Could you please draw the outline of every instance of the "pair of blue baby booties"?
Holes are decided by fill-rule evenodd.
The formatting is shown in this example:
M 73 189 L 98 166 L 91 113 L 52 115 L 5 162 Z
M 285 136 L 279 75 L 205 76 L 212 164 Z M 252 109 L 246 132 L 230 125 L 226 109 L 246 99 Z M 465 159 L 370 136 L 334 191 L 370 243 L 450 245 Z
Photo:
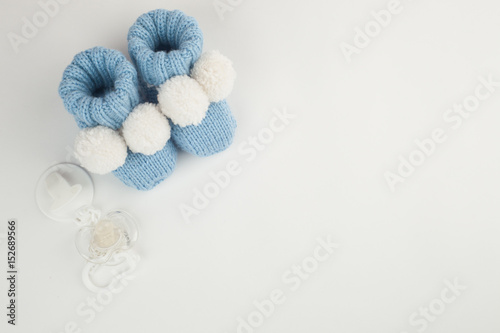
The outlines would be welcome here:
M 177 10 L 173 11 L 159 9 L 141 15 L 128 32 L 128 48 L 132 63 L 119 51 L 101 47 L 97 47 L 78 53 L 64 72 L 59 88 L 59 93 L 67 110 L 75 117 L 81 135 L 79 143 L 75 143 L 75 154 L 89 171 L 102 174 L 111 172 L 126 185 L 141 190 L 150 190 L 167 178 L 174 170 L 177 158 L 177 148 L 198 156 L 209 156 L 222 151 L 230 146 L 234 137 L 236 122 L 225 99 L 235 77 L 230 62 L 216 51 L 212 57 L 202 55 L 203 35 L 196 20 Z M 161 137 L 159 147 L 140 152 L 131 148 L 132 144 L 124 140 L 126 129 L 132 139 L 147 145 Z M 188 112 L 192 106 L 203 112 L 192 119 Z M 146 122 L 142 115 L 132 115 L 141 111 L 141 107 L 152 115 Z M 117 167 L 109 165 L 107 158 L 122 159 Z M 84 160 L 91 160 L 90 166 L 98 160 L 96 171 L 86 166 Z M 168 90 L 163 99 L 158 95 L 161 89 Z M 134 123 L 126 128 L 127 123 Z

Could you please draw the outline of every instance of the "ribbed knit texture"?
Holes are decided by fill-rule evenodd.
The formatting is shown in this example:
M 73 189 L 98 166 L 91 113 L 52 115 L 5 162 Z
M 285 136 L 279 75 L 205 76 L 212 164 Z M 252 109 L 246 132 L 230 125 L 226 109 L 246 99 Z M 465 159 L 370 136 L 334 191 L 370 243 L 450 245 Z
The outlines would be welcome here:
M 173 76 L 187 74 L 194 63 L 201 55 L 203 44 L 203 36 L 196 20 L 177 10 L 173 11 L 158 9 L 141 15 L 130 29 L 128 36 L 128 45 L 129 53 L 141 77 L 147 84 L 158 86 Z
M 108 49 L 101 47 L 97 47 L 77 54 L 72 62 L 65 71 L 59 88 L 59 92 L 66 108 L 75 118 L 80 128 L 92 127 L 100 125 L 115 129 L 119 129 L 128 115 L 140 101 L 138 89 L 138 82 L 136 70 L 119 51 Z M 177 154 L 173 141 L 169 140 L 163 149 L 152 155 L 145 155 L 129 151 L 124 165 L 113 171 L 114 175 L 127 185 L 140 190 L 148 190 L 153 188 L 172 173 L 175 167 Z
M 98 47 L 78 53 L 64 72 L 59 88 L 59 93 L 67 110 L 74 116 L 79 128 L 93 127 L 99 125 L 107 126 L 113 129 L 118 129 L 131 111 L 139 102 L 137 74 L 135 69 L 119 51 Z
M 134 25 L 130 28 L 128 36 L 130 55 L 138 71 L 142 95 L 153 103 L 157 103 L 157 87 L 172 77 L 179 75 L 189 75 L 190 70 L 201 54 L 203 42 L 203 36 L 196 20 L 177 10 L 173 11 L 159 9 L 141 15 Z M 172 124 L 171 136 L 174 142 L 180 149 L 199 156 L 208 156 L 222 151 L 229 147 L 233 140 L 236 127 L 236 122 L 227 103 L 223 101 L 216 103 L 211 103 L 205 118 L 199 125 L 182 127 Z
M 192 154 L 199 156 L 209 156 L 225 150 L 232 144 L 236 127 L 236 122 L 226 101 L 225 100 L 215 103 L 211 103 L 205 117 L 201 123 L 196 126 L 192 125 L 184 127 L 172 124 L 171 135 L 174 140 L 176 145 L 181 149 Z
M 168 140 L 164 148 L 152 155 L 145 155 L 138 153 L 133 153 L 129 150 L 125 164 L 114 171 L 112 173 L 125 184 L 140 190 L 150 190 L 167 178 L 174 170 L 177 158 L 177 151 L 172 140 Z

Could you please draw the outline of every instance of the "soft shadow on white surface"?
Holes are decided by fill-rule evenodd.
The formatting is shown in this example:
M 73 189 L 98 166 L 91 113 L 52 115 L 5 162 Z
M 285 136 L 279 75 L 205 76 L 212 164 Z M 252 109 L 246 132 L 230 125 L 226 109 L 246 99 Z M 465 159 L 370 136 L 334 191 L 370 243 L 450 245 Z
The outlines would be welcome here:
M 375 19 L 370 12 L 386 9 L 391 1 L 220 1 L 236 4 L 220 18 L 212 1 L 91 1 L 71 0 L 15 53 L 8 38 L 9 31 L 20 35 L 24 16 L 29 19 L 41 9 L 35 1 L 2 1 L 0 104 L 1 165 L 0 182 L 0 256 L 5 259 L 5 222 L 14 216 L 19 222 L 19 291 L 18 328 L 1 321 L 2 332 L 77 332 L 132 332 L 158 330 L 169 332 L 395 332 L 495 332 L 500 329 L 499 244 L 500 155 L 498 151 L 500 86 L 454 130 L 442 115 L 473 93 L 482 76 L 500 81 L 500 7 L 496 1 L 401 1 L 401 11 L 348 62 L 341 49 L 342 43 L 354 44 L 357 26 L 361 29 Z M 98 45 L 125 51 L 127 30 L 139 15 L 155 8 L 180 9 L 198 20 L 205 36 L 204 50 L 218 49 L 232 59 L 239 76 L 229 101 L 238 122 L 237 136 L 230 150 L 207 159 L 181 154 L 174 174 L 151 192 L 140 192 L 126 187 L 112 176 L 93 176 L 96 191 L 94 204 L 107 211 L 124 208 L 140 218 L 140 237 L 137 247 L 141 260 L 123 290 L 107 298 L 90 293 L 80 281 L 84 263 L 74 247 L 75 225 L 51 222 L 37 210 L 33 193 L 38 176 L 51 165 L 66 160 L 78 129 L 56 92 L 63 71 L 77 52 Z M 417 148 L 415 141 L 429 138 L 435 128 L 445 129 L 447 140 L 437 145 L 429 157 L 391 191 L 383 174 L 398 172 L 400 154 L 406 159 Z M 241 169 L 187 224 L 181 213 L 181 205 L 191 205 L 195 195 L 234 160 Z M 286 110 L 295 117 L 260 150 L 244 153 L 251 137 L 259 136 L 279 110 Z M 339 246 L 323 261 L 315 257 L 319 241 L 329 238 Z M 6 301 L 6 280 L 0 283 L 1 298 Z

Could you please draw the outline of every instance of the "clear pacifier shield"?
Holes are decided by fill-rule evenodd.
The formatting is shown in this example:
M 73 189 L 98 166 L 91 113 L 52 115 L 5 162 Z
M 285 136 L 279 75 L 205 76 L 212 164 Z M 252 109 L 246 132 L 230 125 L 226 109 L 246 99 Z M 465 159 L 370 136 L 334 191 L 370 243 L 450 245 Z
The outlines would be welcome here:
M 94 186 L 91 178 L 87 172 L 82 168 L 76 165 L 69 163 L 61 163 L 51 167 L 42 174 L 39 179 L 36 188 L 35 194 L 37 204 L 42 213 L 53 220 L 64 222 L 74 222 L 76 218 L 76 212 L 83 206 L 91 205 L 94 194 Z

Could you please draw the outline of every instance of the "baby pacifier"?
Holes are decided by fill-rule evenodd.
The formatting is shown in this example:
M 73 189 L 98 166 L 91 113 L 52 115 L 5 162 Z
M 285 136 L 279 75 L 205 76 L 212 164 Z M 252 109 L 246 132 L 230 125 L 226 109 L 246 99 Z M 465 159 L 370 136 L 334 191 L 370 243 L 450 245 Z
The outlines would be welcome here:
M 94 187 L 91 177 L 82 167 L 69 163 L 62 163 L 53 166 L 43 173 L 36 186 L 36 201 L 43 214 L 53 220 L 61 222 L 74 222 L 78 227 L 75 242 L 78 253 L 88 262 L 84 272 L 89 272 L 90 276 L 83 276 L 84 283 L 91 289 L 97 285 L 93 282 L 92 274 L 104 266 L 118 266 L 123 264 L 127 256 L 121 255 L 132 249 L 138 238 L 137 220 L 130 213 L 123 211 L 112 211 L 103 214 L 100 210 L 92 205 L 94 194 Z

